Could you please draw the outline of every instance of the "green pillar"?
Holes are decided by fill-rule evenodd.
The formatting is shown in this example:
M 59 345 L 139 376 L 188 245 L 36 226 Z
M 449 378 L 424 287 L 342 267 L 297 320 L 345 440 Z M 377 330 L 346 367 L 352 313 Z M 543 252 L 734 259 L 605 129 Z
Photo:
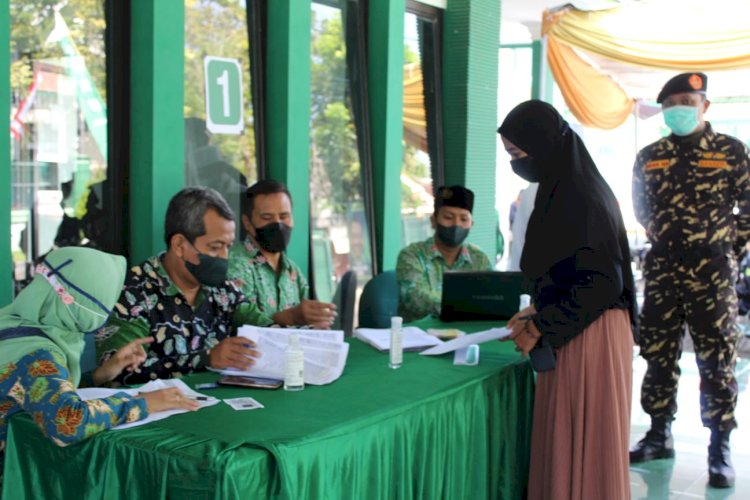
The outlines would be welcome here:
M 182 1 L 140 0 L 132 3 L 131 12 L 132 17 L 131 91 L 131 148 L 130 183 L 129 188 L 130 257 L 131 263 L 136 263 L 164 249 L 163 232 L 165 212 L 170 198 L 184 186 L 184 5 Z
M 552 74 L 546 59 L 546 45 L 544 40 L 534 40 L 532 44 L 532 98 L 545 101 L 552 104 L 553 96 L 553 86 L 554 82 Z
M 498 52 L 500 13 L 500 2 L 496 0 L 450 0 L 444 16 L 443 47 L 443 91 L 445 171 L 446 185 L 461 184 L 475 192 L 474 215 L 475 223 L 468 240 L 478 245 L 490 256 L 494 256 L 496 243 L 497 214 L 495 207 L 496 171 Z
M 13 300 L 13 264 L 11 250 L 10 225 L 11 221 L 11 199 L 12 195 L 11 178 L 10 145 L 10 46 L 10 9 L 8 0 L 0 0 L 0 114 L 3 118 L 0 122 L 0 173 L 0 267 L 3 271 L 0 275 L 0 307 L 5 306 Z
M 378 271 L 394 269 L 401 246 L 401 192 L 400 177 L 402 162 L 403 112 L 404 17 L 405 13 L 405 0 L 379 0 L 369 2 L 368 23 L 368 82 L 371 137 L 375 225 Z
M 288 252 L 292 260 L 300 266 L 304 274 L 308 275 L 309 235 L 309 175 L 310 123 L 311 96 L 310 91 L 311 0 L 274 0 L 267 3 L 267 38 L 266 115 L 267 177 L 286 183 L 293 199 L 294 229 Z

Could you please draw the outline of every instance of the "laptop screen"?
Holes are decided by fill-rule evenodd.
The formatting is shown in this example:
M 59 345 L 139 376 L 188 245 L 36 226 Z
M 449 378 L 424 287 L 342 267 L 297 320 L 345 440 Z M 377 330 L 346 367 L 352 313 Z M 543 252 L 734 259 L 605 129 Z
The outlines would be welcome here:
M 481 271 L 469 271 L 467 272 L 446 272 L 443 276 L 443 282 L 441 312 L 440 319 L 446 321 L 504 319 L 510 319 L 519 309 L 519 295 L 531 292 L 531 283 L 519 272 Z

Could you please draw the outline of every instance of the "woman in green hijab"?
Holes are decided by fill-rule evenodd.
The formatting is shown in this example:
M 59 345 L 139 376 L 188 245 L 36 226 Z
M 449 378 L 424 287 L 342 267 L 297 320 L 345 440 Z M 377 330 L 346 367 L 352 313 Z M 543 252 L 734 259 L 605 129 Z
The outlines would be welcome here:
M 86 248 L 68 247 L 52 251 L 37 268 L 34 279 L 16 298 L 12 304 L 0 310 L 0 478 L 1 482 L 8 417 L 20 411 L 30 413 L 34 421 L 51 440 L 61 446 L 77 442 L 93 434 L 117 425 L 144 419 L 152 412 L 175 408 L 198 409 L 197 403 L 186 398 L 175 388 L 156 391 L 134 397 L 122 392 L 106 398 L 84 401 L 75 392 L 81 377 L 80 358 L 85 345 L 84 336 L 95 332 L 105 324 L 122 288 L 126 269 L 125 258 Z M 100 384 L 113 379 L 124 369 L 134 369 L 146 357 L 140 344 L 149 341 L 142 338 L 140 343 L 132 343 L 125 346 L 93 374 L 93 380 Z

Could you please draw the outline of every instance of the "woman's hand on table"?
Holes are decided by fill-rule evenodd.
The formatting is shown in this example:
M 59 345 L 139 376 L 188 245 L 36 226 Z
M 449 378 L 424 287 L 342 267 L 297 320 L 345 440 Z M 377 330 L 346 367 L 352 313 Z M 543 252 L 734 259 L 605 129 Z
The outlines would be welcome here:
M 154 337 L 150 336 L 134 340 L 119 349 L 100 366 L 95 369 L 92 375 L 93 383 L 97 386 L 102 385 L 113 380 L 125 370 L 130 372 L 134 371 L 138 372 L 139 366 L 146 360 L 146 353 L 142 345 L 149 344 L 154 341 Z
M 534 306 L 532 305 L 517 313 L 510 319 L 506 326 L 511 330 L 511 335 L 503 340 L 510 340 L 514 342 L 516 346 L 516 351 L 520 352 L 522 356 L 526 356 L 541 338 L 541 333 L 530 318 L 537 312 Z

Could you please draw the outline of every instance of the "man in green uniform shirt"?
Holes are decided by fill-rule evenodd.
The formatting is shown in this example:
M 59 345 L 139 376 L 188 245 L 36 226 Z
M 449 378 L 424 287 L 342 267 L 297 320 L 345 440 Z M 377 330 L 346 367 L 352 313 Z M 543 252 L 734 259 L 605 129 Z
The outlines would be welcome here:
M 285 326 L 313 326 L 324 329 L 330 327 L 336 315 L 336 305 L 308 299 L 309 287 L 306 278 L 299 268 L 287 255 L 285 251 L 291 236 L 293 221 L 291 196 L 285 185 L 273 180 L 263 180 L 248 188 L 243 201 L 242 223 L 248 235 L 242 243 L 231 248 L 229 259 L 229 276 L 245 295 L 264 315 L 267 320 Z
M 735 475 L 730 458 L 729 435 L 737 425 L 734 413 L 737 401 L 738 385 L 734 371 L 740 334 L 736 323 L 737 299 L 734 287 L 737 276 L 736 252 L 744 246 L 750 236 L 750 160 L 747 147 L 737 139 L 715 131 L 703 117 L 710 104 L 706 97 L 706 74 L 696 72 L 677 75 L 666 83 L 656 101 L 661 103 L 665 122 L 673 133 L 639 151 L 633 171 L 633 201 L 636 217 L 645 229 L 652 246 L 644 261 L 645 292 L 640 324 L 640 351 L 648 366 L 641 388 L 641 404 L 651 418 L 651 430 L 630 452 L 630 463 L 673 457 L 675 453 L 670 427 L 677 411 L 676 395 L 680 371 L 679 362 L 686 325 L 693 340 L 695 356 L 701 379 L 700 392 L 701 420 L 712 431 L 708 452 L 710 486 L 726 488 L 734 486 Z
M 435 235 L 422 242 L 413 243 L 402 250 L 398 256 L 396 275 L 399 288 L 399 313 L 405 321 L 413 321 L 428 315 L 439 316 L 442 293 L 443 273 L 447 271 L 491 270 L 489 258 L 474 244 L 463 244 L 473 224 L 472 213 L 474 196 L 472 191 L 461 186 L 456 186 L 438 188 L 435 200 L 435 211 L 431 218 L 432 226 L 435 230 Z
M 203 187 L 185 188 L 174 196 L 168 206 L 165 222 L 166 251 L 129 270 L 122 292 L 108 323 L 97 335 L 97 351 L 101 363 L 131 340 L 152 336 L 154 342 L 145 346 L 148 356 L 138 371 L 125 372 L 116 379 L 118 383 L 135 384 L 158 378 L 164 379 L 203 370 L 208 367 L 247 369 L 258 355 L 250 340 L 233 336 L 235 327 L 245 324 L 264 326 L 271 323 L 227 278 L 228 251 L 234 240 L 235 226 L 233 213 L 221 195 L 212 189 Z

